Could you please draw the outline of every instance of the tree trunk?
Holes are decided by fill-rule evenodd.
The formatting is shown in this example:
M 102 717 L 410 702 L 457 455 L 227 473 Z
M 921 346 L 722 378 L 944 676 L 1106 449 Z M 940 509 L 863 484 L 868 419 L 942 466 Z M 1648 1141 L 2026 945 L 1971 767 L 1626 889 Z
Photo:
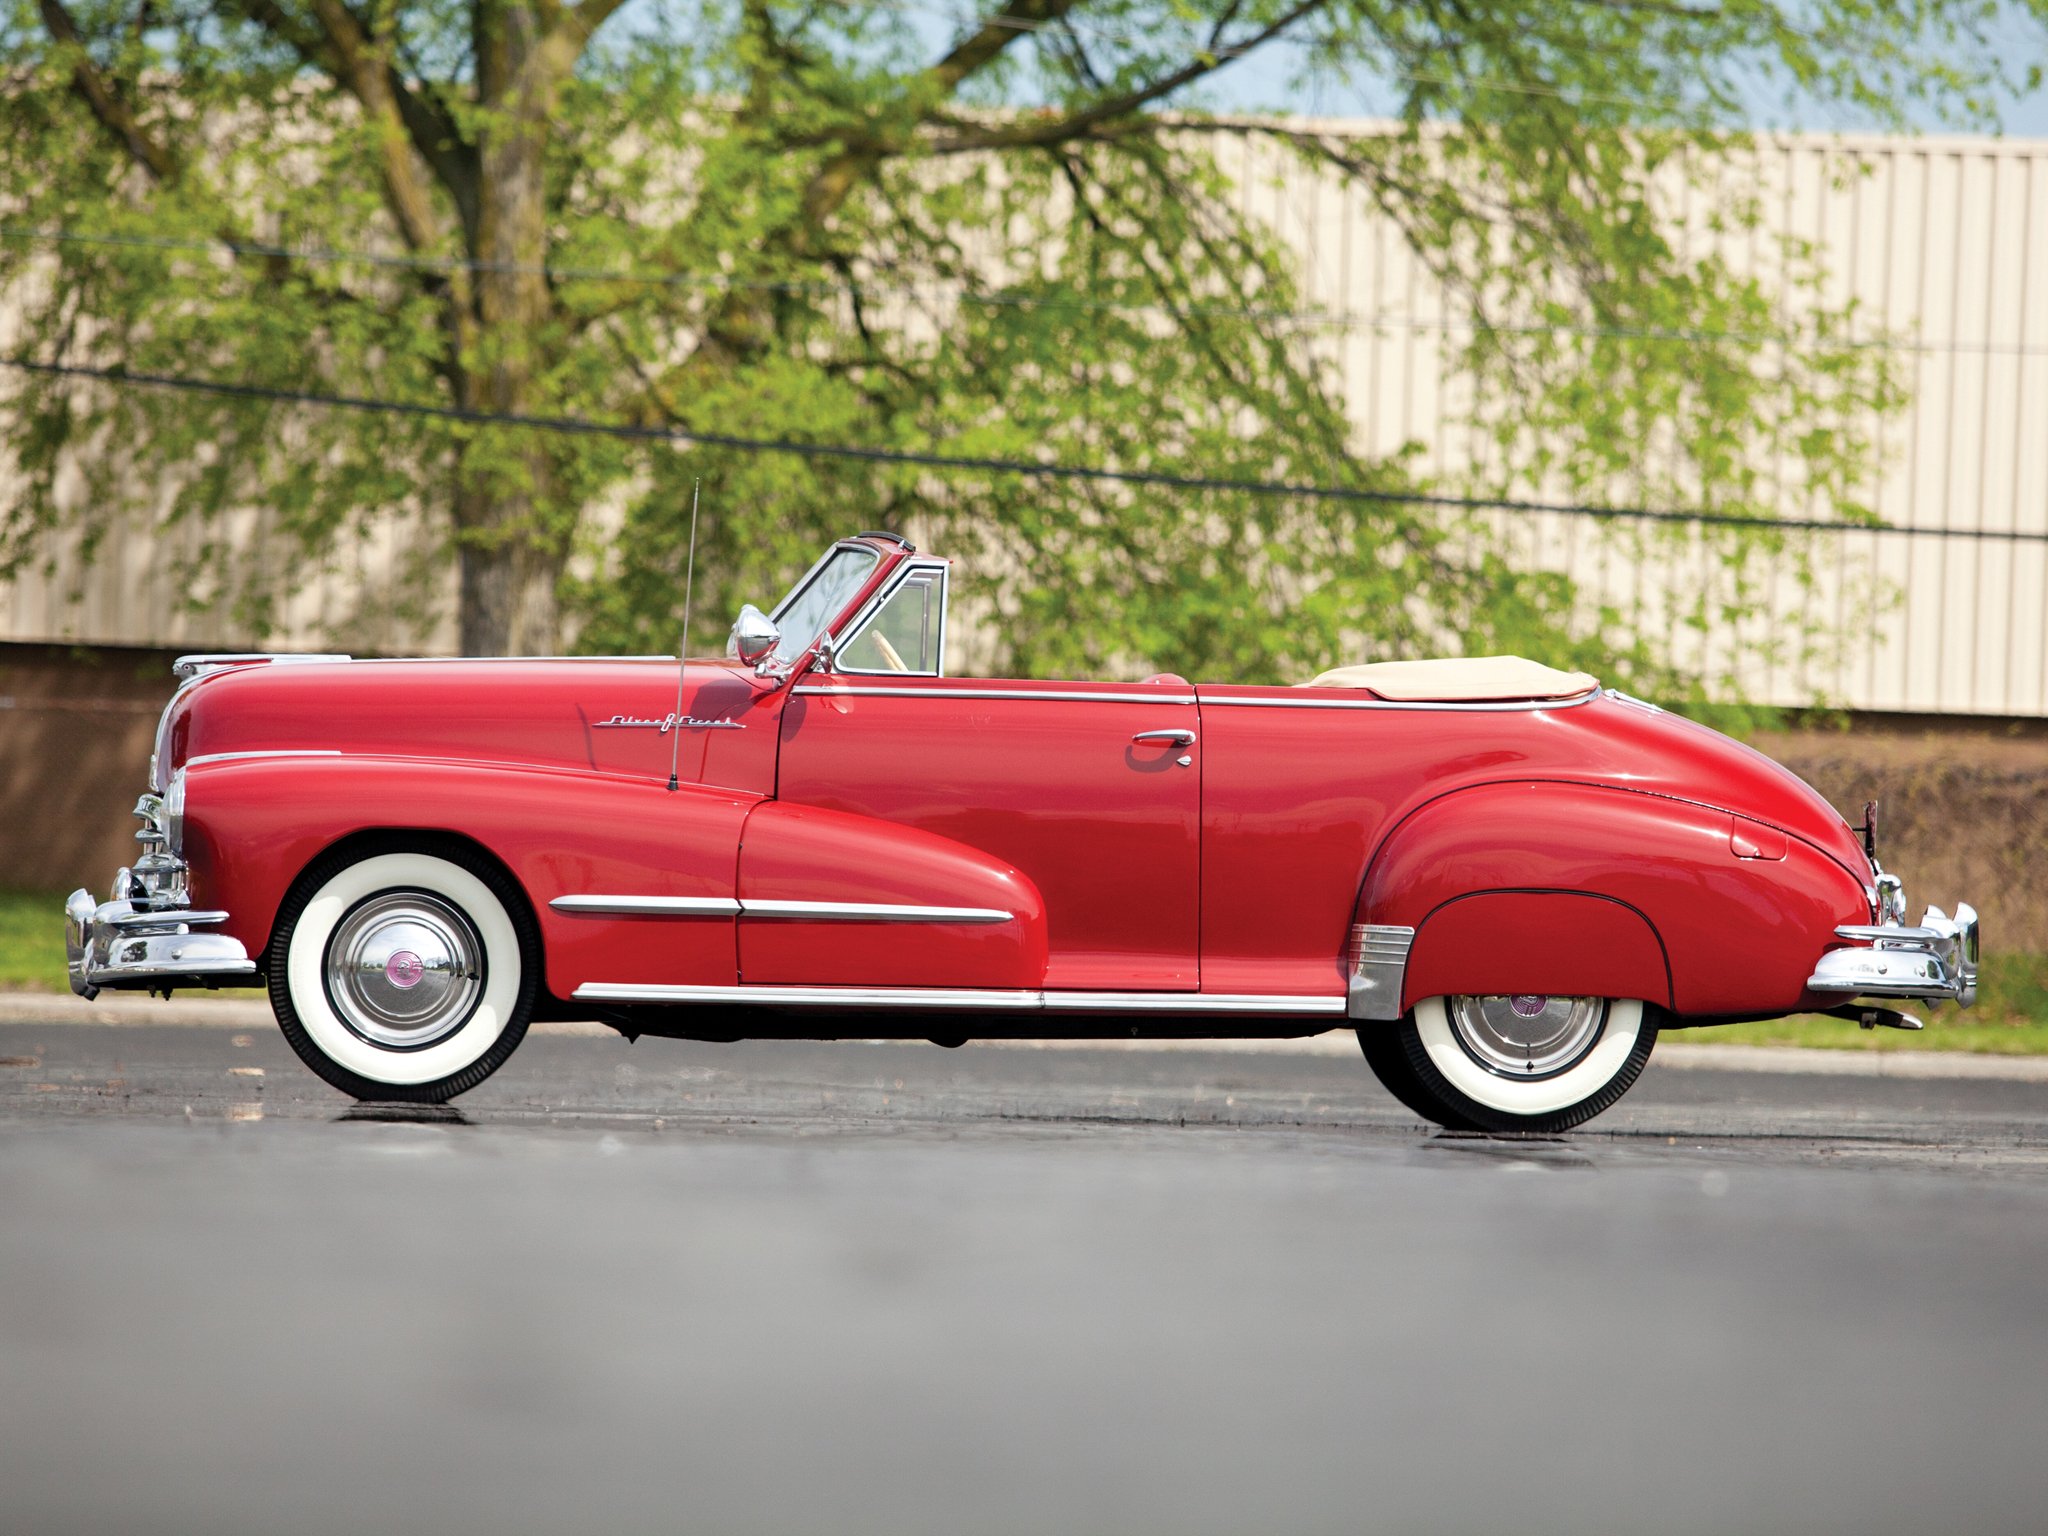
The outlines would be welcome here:
M 462 395 L 468 408 L 495 413 L 528 414 L 533 408 L 538 348 L 553 327 L 552 301 L 543 271 L 548 256 L 545 175 L 551 118 L 574 54 L 559 34 L 546 33 L 531 3 L 479 5 L 478 84 L 489 114 L 478 141 L 479 191 L 471 254 L 479 261 L 474 355 L 461 359 Z M 460 645 L 465 654 L 548 654 L 561 648 L 556 588 L 566 559 L 568 518 L 556 504 L 555 472 L 544 434 L 516 427 L 497 430 L 459 471 L 456 510 L 460 559 Z
M 558 653 L 560 644 L 556 590 L 562 563 L 553 553 L 517 536 L 492 538 L 492 530 L 519 521 L 520 508 L 506 504 L 508 499 L 464 494 L 458 496 L 458 519 L 464 530 L 459 550 L 459 651 L 465 655 L 541 655 Z

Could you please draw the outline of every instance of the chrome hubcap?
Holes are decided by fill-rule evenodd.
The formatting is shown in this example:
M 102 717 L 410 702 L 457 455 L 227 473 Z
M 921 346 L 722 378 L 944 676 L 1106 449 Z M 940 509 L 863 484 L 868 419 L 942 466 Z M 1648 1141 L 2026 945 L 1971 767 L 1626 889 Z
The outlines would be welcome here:
M 1456 996 L 1446 1001 L 1451 1028 L 1462 1047 L 1483 1067 L 1505 1078 L 1537 1079 L 1562 1073 L 1583 1058 L 1600 1038 L 1607 1016 L 1606 1000 L 1600 998 L 1529 995 Z
M 324 967 L 329 999 L 345 1025 L 372 1044 L 399 1050 L 417 1049 L 444 1039 L 466 1023 L 483 989 L 482 942 L 469 922 L 456 908 L 424 892 L 391 892 L 366 900 L 344 918 L 329 941 Z

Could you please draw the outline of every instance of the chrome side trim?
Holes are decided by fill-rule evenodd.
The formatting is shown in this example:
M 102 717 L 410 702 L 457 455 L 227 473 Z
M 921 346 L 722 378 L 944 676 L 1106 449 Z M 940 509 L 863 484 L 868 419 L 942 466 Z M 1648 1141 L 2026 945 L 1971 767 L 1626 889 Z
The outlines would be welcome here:
M 987 700 L 1061 701 L 1188 705 L 1197 703 L 1194 694 L 1148 694 L 1100 691 L 1005 690 L 946 686 L 924 687 L 902 687 L 855 685 L 839 686 L 802 684 L 792 690 L 796 695 L 924 697 Z
M 268 749 L 206 754 L 188 759 L 183 766 L 189 768 L 210 764 L 233 761 L 264 759 L 310 757 L 338 757 L 343 755 L 339 749 Z
M 630 1003 L 715 1003 L 770 1006 L 1028 1011 L 1075 1013 L 1248 1014 L 1307 1015 L 1342 1014 L 1343 998 L 1322 996 L 1119 992 L 1077 992 L 980 989 L 778 986 L 652 985 L 585 983 L 572 994 L 579 1001 Z
M 999 909 L 878 903 L 649 896 L 622 894 L 574 894 L 551 899 L 550 908 L 569 913 L 657 916 L 746 916 L 770 920 L 808 920 L 850 922 L 991 924 L 1012 921 L 1014 913 Z
M 1402 1015 L 1401 1002 L 1407 961 L 1416 930 L 1408 926 L 1356 924 L 1352 928 L 1346 951 L 1348 978 L 1346 1013 L 1353 1018 L 1382 1021 L 1396 1020 Z
M 549 904 L 552 909 L 568 913 L 663 916 L 736 916 L 741 910 L 740 902 L 731 898 L 707 897 L 675 897 L 591 894 L 587 895 L 566 895 L 552 899 Z
M 1664 709 L 1652 702 L 1611 687 L 1603 690 L 1610 699 L 1656 714 L 1667 713 Z
M 677 656 L 671 652 L 666 654 L 546 655 L 515 655 L 469 656 L 450 654 L 434 656 L 385 656 L 348 659 L 354 664 L 366 666 L 407 665 L 470 665 L 476 663 L 518 664 L 576 662 L 597 666 L 624 662 L 664 664 L 672 669 L 677 663 Z M 700 656 L 688 659 L 700 663 L 715 663 L 719 658 Z
M 1305 709 L 1483 712 L 1517 712 L 1580 707 L 1601 696 L 1601 690 L 1596 687 L 1580 695 L 1556 699 L 1488 701 L 1436 701 L 1340 700 L 1313 698 L 1253 698 L 1202 696 L 1200 702 L 1203 708 L 1224 706 Z
M 742 899 L 739 904 L 742 916 L 774 919 L 906 923 L 920 922 L 985 924 L 1011 921 L 1014 914 L 1006 910 L 965 907 L 909 905 L 878 903 Z

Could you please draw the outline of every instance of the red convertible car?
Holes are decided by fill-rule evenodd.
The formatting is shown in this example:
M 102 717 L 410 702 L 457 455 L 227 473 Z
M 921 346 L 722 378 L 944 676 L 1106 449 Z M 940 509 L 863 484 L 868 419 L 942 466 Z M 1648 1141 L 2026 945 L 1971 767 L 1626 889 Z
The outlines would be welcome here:
M 159 727 L 137 858 L 102 903 L 80 890 L 66 904 L 73 989 L 266 986 L 283 1031 L 310 1068 L 364 1099 L 441 1101 L 477 1085 L 509 1057 L 533 1018 L 598 1018 L 625 1032 L 690 1038 L 1303 1035 L 1354 1027 L 1373 1071 L 1411 1109 L 1453 1128 L 1561 1130 L 1611 1106 L 1641 1072 L 1660 1030 L 1809 1011 L 1917 1028 L 1886 1002 L 1973 998 L 1979 925 L 1968 906 L 1906 926 L 1901 883 L 1818 794 L 1754 750 L 1578 675 L 1511 658 L 1388 663 L 1341 669 L 1304 686 L 955 679 L 944 670 L 948 565 L 891 534 L 866 533 L 835 544 L 769 615 L 743 609 L 727 659 L 352 661 L 344 657 L 193 656 Z

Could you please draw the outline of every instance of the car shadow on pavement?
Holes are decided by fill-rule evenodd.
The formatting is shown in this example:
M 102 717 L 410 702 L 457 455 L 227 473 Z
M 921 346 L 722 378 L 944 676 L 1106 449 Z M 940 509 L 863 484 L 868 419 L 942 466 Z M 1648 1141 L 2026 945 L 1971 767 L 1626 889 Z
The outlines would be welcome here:
M 386 1123 L 452 1125 L 468 1126 L 474 1123 L 459 1109 L 449 1104 L 418 1104 L 402 1102 L 358 1102 L 335 1117 L 335 1123 Z

